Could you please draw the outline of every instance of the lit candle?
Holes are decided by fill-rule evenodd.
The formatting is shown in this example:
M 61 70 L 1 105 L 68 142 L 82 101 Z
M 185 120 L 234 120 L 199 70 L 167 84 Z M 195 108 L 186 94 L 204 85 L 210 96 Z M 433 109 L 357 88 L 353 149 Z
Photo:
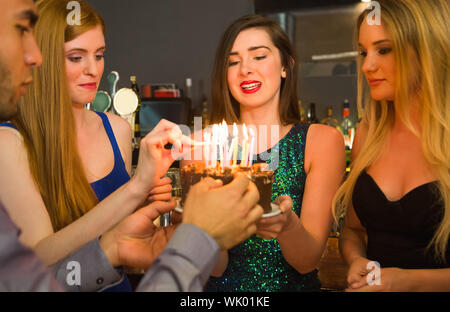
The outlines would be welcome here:
M 223 163 L 223 168 L 224 168 L 229 166 L 228 147 L 228 127 L 225 121 L 224 120 L 222 125 L 223 135 L 223 147 L 222 145 L 223 153 L 223 158 L 224 156 Z
M 209 159 L 210 154 L 209 150 L 210 148 L 210 144 L 211 134 L 209 132 L 205 132 L 204 137 L 204 139 L 206 143 L 204 152 L 205 162 L 205 167 L 208 168 L 209 166 Z
M 218 135 L 218 125 L 216 124 L 213 125 L 212 134 L 212 158 L 211 156 L 212 162 L 212 167 L 215 168 L 216 168 L 217 164 L 217 148 L 219 136 Z
M 229 156 L 230 160 L 232 157 L 233 162 L 232 165 L 235 166 L 236 166 L 237 162 L 238 142 L 238 129 L 236 123 L 234 123 L 233 126 L 233 137 L 230 148 Z
M 248 157 L 247 152 L 248 154 L 248 135 L 246 126 L 243 123 L 243 133 L 244 137 L 243 144 L 243 152 L 241 156 L 241 167 L 246 167 L 247 165 L 247 161 Z
M 251 136 L 251 140 L 249 154 L 249 167 L 251 167 L 252 166 L 254 150 L 255 138 L 255 134 L 252 128 L 249 128 L 250 136 Z
M 220 125 L 220 150 L 222 154 L 222 173 L 227 164 L 227 139 L 228 135 L 227 128 L 227 124 L 224 119 Z
M 223 164 L 224 158 L 223 147 L 224 143 L 223 134 L 223 123 L 221 123 L 218 127 L 217 134 L 218 138 L 217 138 L 219 153 L 219 168 L 223 169 Z

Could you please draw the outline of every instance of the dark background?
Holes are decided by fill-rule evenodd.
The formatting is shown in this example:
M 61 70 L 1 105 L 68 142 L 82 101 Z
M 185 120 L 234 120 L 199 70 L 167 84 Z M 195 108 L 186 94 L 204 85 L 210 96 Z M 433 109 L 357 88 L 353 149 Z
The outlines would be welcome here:
M 117 88 L 130 87 L 129 75 L 136 75 L 139 85 L 145 84 L 174 82 L 180 89 L 185 89 L 186 78 L 192 78 L 192 105 L 200 111 L 202 98 L 210 99 L 210 78 L 216 48 L 223 32 L 232 21 L 246 14 L 257 13 L 265 15 L 278 21 L 288 34 L 297 49 L 299 60 L 300 77 L 299 82 L 299 96 L 306 111 L 310 102 L 315 102 L 319 119 L 325 117 L 326 107 L 333 106 L 335 117 L 340 120 L 342 113 L 342 102 L 346 97 L 350 100 L 352 112 L 351 117 L 356 120 L 356 80 L 354 58 L 323 61 L 312 61 L 311 56 L 353 51 L 354 24 L 358 13 L 363 4 L 356 0 L 284 0 L 128 0 L 87 0 L 105 20 L 107 32 L 106 37 L 107 49 L 105 63 L 105 72 L 100 86 L 100 90 L 109 90 L 106 77 L 113 69 L 121 75 Z

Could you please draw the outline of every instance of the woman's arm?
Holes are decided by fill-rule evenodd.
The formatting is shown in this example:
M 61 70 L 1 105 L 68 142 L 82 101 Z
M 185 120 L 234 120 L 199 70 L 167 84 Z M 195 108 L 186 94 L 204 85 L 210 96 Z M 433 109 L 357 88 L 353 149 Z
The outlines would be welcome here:
M 291 209 L 287 209 L 283 214 L 275 217 L 263 219 L 258 223 L 258 234 L 264 238 L 277 238 L 286 261 L 301 273 L 308 273 L 317 267 L 327 241 L 332 226 L 331 202 L 336 191 L 340 185 L 345 173 L 345 158 L 343 138 L 339 132 L 331 127 L 320 125 L 312 125 L 308 131 L 305 154 L 305 170 L 307 174 L 300 218 Z M 268 233 L 272 232 L 273 237 Z
M 446 291 L 450 291 L 450 268 L 440 269 L 403 269 L 392 267 L 388 268 L 382 268 L 376 273 L 372 273 L 373 277 L 367 278 L 363 275 L 360 282 L 352 287 L 348 288 L 347 291 L 356 292 L 379 292 L 383 291 L 392 292 L 423 292 Z M 369 282 L 373 280 L 373 284 Z
M 339 240 L 339 246 L 341 254 L 346 263 L 350 266 L 357 258 L 366 258 L 366 251 L 367 237 L 365 228 L 361 224 L 356 214 L 352 205 L 350 205 L 347 209 Z
M 37 186 L 32 178 L 28 163 L 28 159 L 26 150 L 22 140 L 10 131 L 0 128 L 0 199 L 11 218 L 21 231 L 19 239 L 24 244 L 31 247 L 35 246 L 41 239 L 53 233 L 53 229 L 50 218 L 47 211 Z
M 366 249 L 367 239 L 366 230 L 362 225 L 354 210 L 352 203 L 350 203 L 347 209 L 339 242 L 340 252 L 347 264 L 351 265 L 354 260 L 358 258 L 366 258 Z M 356 131 L 351 156 L 351 162 L 354 162 L 358 156 L 367 134 L 367 127 L 365 123 L 361 121 Z
M 321 125 L 312 125 L 308 132 L 305 151 L 305 169 L 307 173 L 300 218 L 295 221 L 296 226 L 291 226 L 277 237 L 286 260 L 301 273 L 308 273 L 317 267 L 327 242 L 333 221 L 331 210 L 331 202 L 344 177 L 345 171 L 345 148 L 342 134 L 336 129 Z M 294 214 L 291 209 L 290 213 Z
M 34 249 L 46 265 L 52 265 L 89 241 L 98 236 L 120 221 L 134 210 L 144 198 L 137 193 L 133 193 L 132 185 L 124 185 L 78 220 L 54 234 L 50 218 L 38 188 L 34 181 L 29 168 L 27 153 L 23 143 L 15 136 L 8 131 L 0 131 L 0 182 L 0 198 L 12 219 L 21 230 L 20 240 L 24 244 Z
M 2 174 L 0 178 L 0 197 L 14 222 L 22 229 L 21 239 L 25 244 L 34 248 L 45 264 L 51 265 L 96 237 L 102 234 L 136 209 L 145 201 L 155 183 L 156 177 L 160 177 L 168 168 L 173 160 L 170 156 L 170 152 L 165 151 L 163 147 L 167 142 L 174 142 L 169 130 L 176 125 L 163 120 L 154 130 L 141 141 L 140 160 L 134 177 L 79 219 L 56 233 L 53 232 L 49 216 L 39 192 L 29 170 L 26 151 L 22 142 L 12 133 L 5 131 L 1 131 L 0 144 L 0 170 Z

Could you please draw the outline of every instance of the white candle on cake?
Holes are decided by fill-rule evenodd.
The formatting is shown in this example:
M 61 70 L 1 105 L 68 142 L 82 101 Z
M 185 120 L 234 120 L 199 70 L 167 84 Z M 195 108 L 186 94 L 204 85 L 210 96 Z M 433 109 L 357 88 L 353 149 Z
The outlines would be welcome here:
M 251 167 L 253 162 L 254 147 L 255 143 L 255 134 L 252 128 L 249 128 L 250 136 L 251 136 L 251 140 L 249 154 L 249 167 Z
M 209 132 L 205 132 L 204 136 L 205 144 L 204 152 L 205 162 L 205 167 L 207 168 L 209 167 L 210 149 L 210 143 L 211 135 Z
M 241 156 L 241 167 L 247 167 L 248 163 L 247 165 L 248 155 L 247 156 L 248 151 L 248 135 L 246 126 L 243 123 L 243 133 L 244 137 L 243 144 L 243 152 Z

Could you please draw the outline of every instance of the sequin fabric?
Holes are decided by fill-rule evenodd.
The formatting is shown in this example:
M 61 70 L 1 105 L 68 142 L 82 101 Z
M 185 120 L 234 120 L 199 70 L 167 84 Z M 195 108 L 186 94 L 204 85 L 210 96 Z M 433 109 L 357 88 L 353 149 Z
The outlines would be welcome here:
M 281 249 L 276 239 L 266 240 L 254 235 L 245 241 L 229 250 L 229 259 L 227 268 L 221 278 L 211 277 L 205 287 L 205 291 L 236 291 L 253 292 L 310 291 L 320 291 L 320 284 L 316 270 L 306 274 L 300 274 L 291 266 L 287 263 L 282 254 Z M 289 195 L 293 201 L 293 209 L 296 214 L 300 215 L 301 206 L 306 176 L 304 168 L 304 156 L 306 137 L 309 125 L 305 124 L 296 124 L 291 129 L 270 151 L 270 156 L 266 153 L 259 154 L 257 162 L 267 162 L 271 168 L 276 168 L 274 178 L 272 193 L 272 202 L 280 195 Z

